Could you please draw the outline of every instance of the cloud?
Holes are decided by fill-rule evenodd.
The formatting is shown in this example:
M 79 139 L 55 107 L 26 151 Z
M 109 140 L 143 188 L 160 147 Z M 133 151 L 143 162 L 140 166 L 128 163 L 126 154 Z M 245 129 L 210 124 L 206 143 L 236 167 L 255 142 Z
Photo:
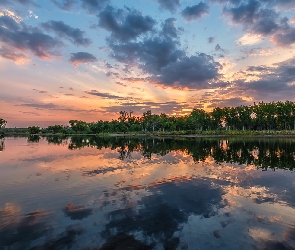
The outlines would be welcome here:
M 224 105 L 224 103 L 219 101 L 236 98 L 240 98 L 243 100 L 233 100 L 238 105 L 229 105 L 232 103 L 226 103 L 229 106 L 245 105 L 242 101 L 249 102 L 257 101 L 272 102 L 287 100 L 294 101 L 295 85 L 295 57 L 277 64 L 267 65 L 249 66 L 246 70 L 237 72 L 238 78 L 232 81 L 228 88 L 224 88 L 214 92 L 215 94 L 210 100 L 215 106 Z M 219 97 L 214 99 L 214 96 Z
M 215 39 L 214 37 L 208 37 L 208 42 L 209 44 L 214 43 Z
M 289 19 L 285 17 L 281 18 L 279 13 L 275 11 L 274 6 L 282 6 L 291 8 L 291 9 L 295 7 L 294 1 L 284 0 L 285 1 L 269 0 L 264 0 L 260 1 L 254 0 L 250 0 L 243 2 L 237 6 L 225 6 L 223 10 L 224 14 L 229 17 L 233 24 L 241 24 L 248 33 L 238 41 L 242 45 L 249 45 L 254 44 L 260 42 L 262 37 L 268 36 L 272 36 L 271 40 L 278 46 L 289 46 L 295 42 L 295 28 L 289 25 Z
M 241 58 L 244 59 L 245 59 L 249 57 L 249 56 L 254 57 L 267 56 L 272 55 L 275 51 L 275 50 L 271 48 L 267 48 L 263 49 L 260 47 L 256 47 L 252 48 L 244 48 L 239 51 L 245 55 Z M 242 59 L 237 59 L 240 60 Z
M 146 82 L 147 79 L 146 78 L 138 77 L 129 77 L 125 78 L 121 78 L 121 80 L 122 80 L 134 83 L 139 82 Z
M 211 0 L 212 3 L 227 4 L 238 5 L 240 4 L 242 0 Z
M 68 25 L 61 21 L 54 21 L 52 20 L 45 23 L 42 23 L 42 27 L 47 31 L 49 31 L 53 32 L 60 37 L 64 37 L 68 39 L 74 44 L 78 46 L 87 46 L 91 44 L 93 42 L 88 38 L 84 37 L 84 32 L 77 28 L 74 28 Z
M 104 99 L 112 99 L 123 100 L 127 100 L 128 98 L 123 97 L 115 95 L 114 95 L 107 93 L 103 93 L 96 90 L 92 90 L 90 91 L 86 91 L 84 92 L 90 95 L 92 95 L 103 98 Z
M 187 20 L 187 21 L 191 21 L 196 20 L 202 17 L 203 15 L 208 14 L 209 14 L 209 9 L 210 9 L 208 4 L 204 3 L 202 1 L 198 4 L 190 7 L 186 7 L 182 12 L 182 14 L 183 18 Z
M 272 37 L 272 41 L 277 45 L 282 46 L 289 46 L 295 43 L 295 27 L 294 29 L 293 27 L 288 30 L 282 33 L 276 34 Z
M 31 61 L 30 60 L 27 56 L 27 55 L 21 52 L 17 52 L 14 50 L 7 47 L 4 47 L 0 48 L 0 56 L 6 59 L 7 59 L 11 60 L 17 64 L 23 65 L 24 64 L 27 62 Z
M 263 5 L 268 8 L 277 8 L 280 10 L 291 10 L 295 8 L 295 5 L 293 0 L 260 0 L 259 2 Z M 237 6 L 246 1 L 247 0 L 211 0 L 212 3 L 218 3 L 224 5 L 228 5 Z
M 247 2 L 243 3 L 236 7 L 225 7 L 224 12 L 231 20 L 235 24 L 242 24 L 246 30 L 252 33 L 263 35 L 267 35 L 275 33 L 279 29 L 281 28 L 278 19 L 279 15 L 272 9 L 262 8 L 261 2 L 254 0 L 250 0 Z
M 293 0 L 262 0 L 262 2 L 271 7 L 277 7 L 281 10 L 289 10 L 287 11 L 294 9 L 295 9 L 295 4 Z
M 263 65 L 259 66 L 250 66 L 246 69 L 249 71 L 252 71 L 265 72 L 269 71 L 271 68 L 269 67 L 267 67 Z
M 126 84 L 119 82 L 114 82 L 117 84 L 124 87 L 127 87 L 127 84 Z
M 69 217 L 70 217 L 71 220 L 81 220 L 90 216 L 92 213 L 93 212 L 91 208 L 86 208 L 83 206 L 79 206 L 72 204 L 74 203 L 69 203 L 63 210 L 65 215 Z
M 35 108 L 39 110 L 42 109 L 59 109 L 60 107 L 52 103 L 45 104 L 37 103 L 28 103 L 24 104 L 21 104 L 17 106 L 22 106 Z
M 146 73 L 159 71 L 162 67 L 166 66 L 171 62 L 175 61 L 185 53 L 177 48 L 177 42 L 170 38 L 159 37 L 155 36 L 156 37 L 147 38 L 142 41 L 138 42 L 121 43 L 117 44 L 110 42 L 109 41 L 109 45 L 113 52 L 111 56 L 120 62 L 123 62 L 127 64 L 138 63 L 139 67 L 143 69 Z
M 130 242 L 139 249 L 152 249 L 154 245 L 161 246 L 161 249 L 183 249 L 188 248 L 186 244 L 181 245 L 181 240 L 177 233 L 182 225 L 187 224 L 191 216 L 197 216 L 200 218 L 209 218 L 217 215 L 220 210 L 225 207 L 228 203 L 224 197 L 225 193 L 220 183 L 224 185 L 230 185 L 226 182 L 219 181 L 217 186 L 213 188 L 211 183 L 217 181 L 214 179 L 204 178 L 192 179 L 190 175 L 182 176 L 169 177 L 169 179 L 164 178 L 151 183 L 145 187 L 143 186 L 127 187 L 127 191 L 148 189 L 149 195 L 142 198 L 139 202 L 142 206 L 140 213 L 133 209 L 128 207 L 118 210 L 112 211 L 106 214 L 107 218 L 111 218 L 105 226 L 103 233 L 103 237 L 107 240 L 108 245 L 112 245 L 108 242 L 119 242 L 114 238 L 124 239 L 124 242 Z M 151 239 L 148 246 L 138 242 L 130 237 L 125 240 L 127 237 L 121 234 L 112 237 L 114 232 L 123 232 L 130 236 L 135 231 L 140 231 L 144 239 Z M 121 192 L 113 192 L 111 199 L 122 200 Z M 164 161 L 174 163 L 180 159 L 172 160 L 167 156 Z M 121 189 L 125 193 L 126 187 Z
M 32 89 L 35 91 L 41 94 L 44 94 L 49 92 L 47 91 L 40 90 L 36 89 Z
M 105 7 L 110 1 L 111 0 L 79 0 L 81 1 L 81 6 L 85 9 L 89 11 L 87 12 L 94 14 L 92 13 L 97 13 Z
M 222 52 L 223 53 L 227 53 L 228 51 L 224 49 L 223 50 L 219 44 L 218 43 L 215 47 L 215 51 Z
M 32 0 L 13 0 L 15 1 L 7 0 L 1 0 L 0 2 L 0 6 L 8 6 L 20 4 L 24 6 L 31 6 L 29 5 L 37 7 L 37 4 Z
M 172 38 L 176 38 L 178 37 L 178 33 L 179 33 L 175 27 L 175 25 L 174 25 L 177 20 L 174 18 L 169 18 L 165 20 L 162 24 L 162 32 L 164 36 L 168 36 Z
M 247 101 L 243 99 L 240 97 L 236 97 L 232 98 L 224 99 L 222 100 L 218 99 L 214 99 L 210 100 L 210 105 L 207 106 L 207 108 L 224 107 L 236 107 L 242 105 L 251 105 L 252 103 L 251 101 Z
M 291 20 L 290 22 L 293 24 L 295 23 L 295 15 Z
M 166 66 L 160 69 L 157 76 L 153 75 L 152 79 L 161 83 L 165 85 L 172 86 L 178 88 L 182 88 L 187 87 L 193 89 L 197 89 L 208 88 L 211 86 L 207 83 L 214 79 L 217 79 L 219 75 L 218 71 L 221 67 L 221 65 L 214 61 L 213 57 L 210 56 L 203 53 L 200 53 L 190 57 L 185 56 L 179 60 L 170 63 Z
M 15 22 L 19 23 L 21 22 L 23 18 L 14 12 L 10 10 L 6 9 L 2 9 L 1 11 L 0 9 L 0 16 L 7 16 L 13 19 Z
M 72 0 L 51 0 L 51 2 L 55 4 L 58 7 L 63 10 L 70 11 L 76 3 L 78 1 Z
M 184 88 L 186 87 L 194 89 L 206 88 L 213 87 L 208 84 L 219 76 L 218 70 L 222 68 L 220 64 L 214 61 L 213 57 L 207 55 L 203 53 L 198 53 L 191 56 L 187 56 L 184 50 L 180 49 L 180 43 L 174 26 L 175 20 L 173 19 L 168 19 L 163 22 L 162 29 L 156 31 L 149 36 L 145 36 L 139 41 L 130 40 L 122 41 L 122 39 L 116 40 L 112 39 L 113 33 L 107 41 L 108 45 L 111 50 L 111 56 L 116 60 L 122 63 L 130 65 L 136 65 L 145 74 L 149 74 L 149 81 L 164 86 L 168 86 L 176 88 Z
M 40 116 L 41 116 L 41 114 L 34 112 L 28 112 L 18 111 L 20 112 L 27 115 Z
M 99 17 L 99 26 L 111 32 L 111 36 L 110 39 L 115 39 L 119 41 L 124 42 L 135 39 L 142 34 L 152 30 L 156 22 L 155 20 L 148 16 L 143 16 L 138 10 L 124 9 L 126 10 L 120 9 L 115 10 L 113 7 L 109 6 L 107 8 L 100 12 Z
M 69 107 L 62 106 L 51 103 L 25 103 L 17 105 L 14 106 L 27 107 L 33 108 L 37 110 L 46 110 L 59 111 L 72 112 L 77 113 L 75 112 L 80 112 L 84 114 L 87 113 L 94 113 L 99 111 L 96 109 L 90 109 L 85 110 L 81 109 L 77 109 Z
M 260 10 L 257 17 L 254 22 L 255 22 L 253 26 L 252 27 L 252 31 L 253 31 L 257 34 L 266 35 L 271 34 L 282 28 L 278 22 L 277 24 L 278 20 L 277 22 L 279 15 L 273 10 L 267 9 L 264 9 Z
M 78 53 L 73 53 L 72 52 L 71 57 L 69 61 L 75 66 L 77 66 L 81 63 L 85 63 L 96 62 L 97 60 L 97 58 L 93 55 L 89 53 L 85 52 L 76 52 Z
M 29 12 L 29 17 L 34 17 L 32 18 L 38 19 L 39 17 L 35 14 L 34 13 L 32 10 L 27 11 Z
M 36 56 L 42 59 L 46 59 L 59 54 L 60 47 L 63 45 L 61 41 L 46 34 L 42 33 L 42 31 L 36 28 L 30 26 L 26 26 L 23 22 L 18 23 L 10 17 L 6 16 L 0 16 L 0 41 L 4 44 L 6 44 L 6 47 L 15 49 L 17 53 L 26 53 L 29 51 L 33 53 Z M 2 50 L 5 50 L 5 47 L 2 47 Z
M 79 3 L 81 8 L 87 10 L 88 13 L 91 14 L 96 14 L 104 8 L 110 1 L 111 0 L 51 0 L 51 2 L 61 9 L 67 11 L 71 11 L 75 5 L 76 7 Z
M 111 69 L 109 68 L 113 68 L 114 67 L 110 64 L 106 62 L 105 65 L 105 67 Z
M 235 7 L 227 8 L 229 7 L 224 8 L 224 12 L 229 15 L 233 22 L 235 23 L 239 23 L 250 24 L 254 22 L 254 20 L 256 17 L 259 10 L 260 5 L 258 1 L 252 0 L 251 0 L 247 3 L 244 3 L 238 6 L 239 7 Z
M 263 37 L 261 35 L 253 34 L 246 33 L 246 34 L 242 36 L 242 37 L 238 39 L 237 43 L 242 46 L 258 44 L 262 42 L 263 41 Z
M 34 1 L 32 0 L 16 0 L 13 2 L 16 2 L 26 6 L 32 5 L 36 5 Z
M 114 105 L 105 107 L 101 107 L 107 112 L 112 113 L 118 113 L 123 110 L 127 110 L 128 111 L 130 110 L 134 112 L 133 114 L 136 115 L 140 115 L 148 110 L 150 110 L 154 113 L 160 114 L 162 113 L 169 114 L 178 113 L 182 113 L 182 109 L 188 108 L 188 104 L 186 103 L 179 103 L 174 101 L 168 102 L 140 102 L 136 101 L 138 102 L 128 102 L 122 103 L 119 105 Z
M 282 100 L 282 98 L 286 100 L 294 100 L 295 84 L 295 56 L 293 58 L 280 63 L 275 64 L 270 67 L 268 66 L 256 66 L 248 67 L 247 71 L 243 73 L 247 76 L 256 76 L 254 80 L 250 80 L 246 83 L 243 79 L 237 81 L 236 88 L 242 89 L 245 94 L 250 92 L 255 99 L 262 100 L 275 101 Z M 254 74 L 256 70 L 258 74 Z
M 111 76 L 116 77 L 120 76 L 118 75 L 120 74 L 116 72 L 112 72 L 110 71 L 106 73 L 106 76 L 111 77 Z
M 171 12 L 177 11 L 175 10 L 179 7 L 180 3 L 180 0 L 157 0 L 157 1 L 159 4 L 161 8 L 168 10 Z

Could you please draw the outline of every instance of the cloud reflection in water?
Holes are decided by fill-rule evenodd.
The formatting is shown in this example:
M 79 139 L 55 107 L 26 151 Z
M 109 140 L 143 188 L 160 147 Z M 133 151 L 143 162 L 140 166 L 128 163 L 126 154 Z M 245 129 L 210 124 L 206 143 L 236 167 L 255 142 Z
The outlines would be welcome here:
M 191 139 L 187 140 L 134 138 L 102 138 L 98 137 L 48 139 L 48 143 L 43 138 L 37 143 L 30 143 L 25 139 L 5 139 L 5 149 L 0 160 L 0 188 L 3 199 L 0 204 L 1 209 L 0 246 L 16 247 L 21 244 L 34 249 L 50 247 L 60 248 L 67 246 L 74 248 L 82 247 L 104 249 L 118 244 L 135 246 L 139 249 L 175 248 L 202 249 L 220 248 L 225 249 L 251 249 L 294 248 L 295 212 L 295 197 L 292 192 L 295 181 L 293 176 L 295 144 L 293 141 L 279 140 L 204 140 Z M 31 235 L 25 234 L 30 229 Z

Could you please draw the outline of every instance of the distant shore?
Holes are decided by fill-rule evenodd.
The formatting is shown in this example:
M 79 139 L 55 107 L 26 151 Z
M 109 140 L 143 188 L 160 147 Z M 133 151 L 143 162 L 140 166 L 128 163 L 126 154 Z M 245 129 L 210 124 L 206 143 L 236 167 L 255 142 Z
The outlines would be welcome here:
M 54 136 L 66 137 L 79 136 L 87 136 L 110 137 L 153 137 L 157 138 L 162 137 L 160 138 L 167 137 L 192 138 L 211 138 L 234 137 L 248 137 L 259 138 L 257 137 L 264 138 L 284 138 L 288 137 L 291 138 L 295 138 L 295 133 L 293 134 L 289 133 L 291 134 L 280 132 L 282 133 L 276 134 L 255 133 L 251 134 L 252 133 L 244 134 L 245 133 L 238 134 L 240 133 L 234 134 L 227 133 L 215 134 L 185 134 L 153 133 L 111 133 L 89 134 L 54 134 L 50 133 L 46 134 L 39 134 L 17 133 L 7 133 L 0 135 L 0 136 L 5 137 L 20 137 L 39 136 L 43 137 Z

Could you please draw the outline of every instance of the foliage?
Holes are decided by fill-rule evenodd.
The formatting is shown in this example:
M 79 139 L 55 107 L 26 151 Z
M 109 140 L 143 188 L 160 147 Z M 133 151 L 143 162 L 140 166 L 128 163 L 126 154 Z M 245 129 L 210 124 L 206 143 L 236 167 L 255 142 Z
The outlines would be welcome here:
M 0 118 L 0 133 L 3 131 L 7 123 L 7 121 L 2 118 Z
M 76 133 L 80 133 L 87 132 L 89 131 L 89 127 L 87 123 L 83 121 L 79 120 L 70 120 L 69 123 L 72 130 Z
M 40 127 L 36 126 L 32 126 L 28 127 L 28 130 L 29 134 L 37 134 L 41 131 Z
M 58 125 L 50 126 L 41 130 L 42 134 L 90 134 L 113 133 L 133 133 L 174 134 L 184 135 L 191 134 L 206 134 L 210 135 L 219 134 L 237 135 L 244 134 L 277 134 L 284 130 L 284 134 L 290 134 L 290 131 L 295 131 L 295 103 L 290 101 L 284 102 L 273 102 L 269 103 L 259 102 L 249 106 L 227 107 L 222 108 L 218 107 L 214 108 L 210 113 L 202 109 L 193 109 L 189 115 L 181 116 L 169 116 L 163 113 L 159 115 L 153 113 L 149 110 L 143 113 L 142 116 L 134 116 L 132 112 L 120 111 L 118 119 L 110 121 L 100 121 L 88 123 L 81 120 L 69 120 L 69 126 Z M 29 134 L 36 134 L 40 132 L 40 127 L 34 126 L 27 128 Z M 0 127 L 4 128 L 7 122 L 0 118 Z
M 46 133 L 50 133 L 54 134 L 63 133 L 64 131 L 64 126 L 60 125 L 53 125 L 55 126 L 50 126 L 45 130 L 41 132 L 47 131 L 46 132 Z

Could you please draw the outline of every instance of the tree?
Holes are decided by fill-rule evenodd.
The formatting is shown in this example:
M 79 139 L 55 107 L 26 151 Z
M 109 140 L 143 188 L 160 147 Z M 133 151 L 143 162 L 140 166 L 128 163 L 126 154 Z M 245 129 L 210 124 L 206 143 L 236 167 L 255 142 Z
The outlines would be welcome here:
M 72 130 L 76 133 L 85 133 L 89 132 L 89 128 L 87 123 L 83 121 L 79 120 L 70 120 L 69 123 L 71 127 Z
M 160 117 L 159 115 L 159 123 L 160 129 L 164 132 L 166 129 L 167 131 L 169 117 L 165 114 L 164 113 L 161 113 Z
M 61 125 L 56 125 L 52 126 L 48 126 L 48 128 L 46 129 L 48 133 L 52 133 L 54 134 L 59 133 L 63 133 L 64 129 L 65 128 Z
M 252 124 L 252 120 L 251 116 L 252 112 L 252 108 L 251 107 L 242 105 L 242 106 L 237 107 L 237 111 L 239 115 L 240 126 L 239 129 L 242 129 L 244 131 L 246 129 L 250 129 Z
M 118 119 L 119 122 L 124 123 L 128 120 L 129 116 L 128 112 L 124 111 L 120 111 L 120 113 L 119 111 L 120 115 Z M 130 117 L 131 115 L 132 111 L 131 113 L 130 111 Z
M 201 131 L 205 129 L 209 126 L 209 118 L 207 113 L 202 109 L 194 109 L 188 117 L 187 119 L 188 125 L 189 128 L 193 130 L 201 130 Z
M 118 119 L 119 123 L 120 123 L 119 125 L 120 131 L 125 133 L 126 132 L 130 130 L 131 126 L 135 123 L 136 119 L 136 117 L 131 115 L 134 112 L 130 111 L 129 113 L 125 111 L 120 111 L 120 115 Z
M 276 105 L 276 106 L 278 121 L 280 129 L 295 129 L 295 109 L 295 105 L 293 102 L 287 101 L 285 103 L 281 102 L 277 102 Z
M 211 113 L 210 112 L 212 127 L 212 129 L 218 129 L 222 128 L 225 122 L 225 114 L 224 109 L 217 107 L 216 108 L 215 107 Z
M 142 127 L 144 132 L 146 132 L 151 124 L 151 119 L 152 115 L 151 110 L 147 110 L 149 111 L 143 113 L 142 118 Z
M 36 126 L 30 126 L 29 128 L 28 126 L 28 131 L 30 135 L 33 134 L 38 134 L 40 131 L 40 127 Z
M 7 121 L 2 118 L 0 118 L 0 130 L 4 129 L 7 123 Z

